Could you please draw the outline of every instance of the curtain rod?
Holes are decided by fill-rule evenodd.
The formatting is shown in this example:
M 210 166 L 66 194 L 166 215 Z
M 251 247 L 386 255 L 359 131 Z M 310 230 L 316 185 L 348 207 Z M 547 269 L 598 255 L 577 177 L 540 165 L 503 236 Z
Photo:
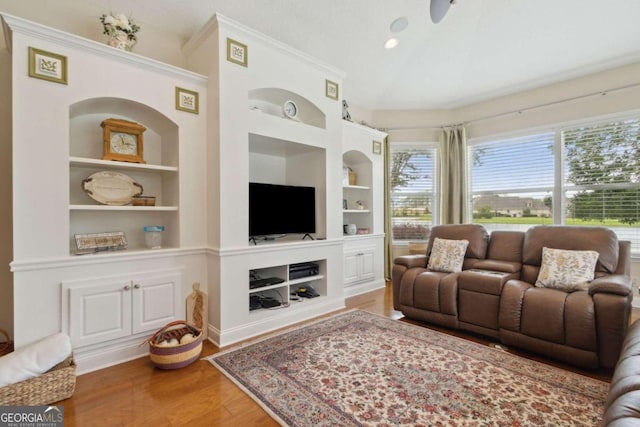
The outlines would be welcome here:
M 595 96 L 604 96 L 611 92 L 613 92 L 628 89 L 640 86 L 640 82 L 617 87 L 568 98 L 523 108 L 481 117 L 463 122 L 437 126 L 409 127 L 392 127 L 384 128 L 385 131 L 402 130 L 415 130 L 438 129 L 449 127 L 469 124 L 514 114 L 522 114 L 523 112 L 555 105 L 578 100 Z

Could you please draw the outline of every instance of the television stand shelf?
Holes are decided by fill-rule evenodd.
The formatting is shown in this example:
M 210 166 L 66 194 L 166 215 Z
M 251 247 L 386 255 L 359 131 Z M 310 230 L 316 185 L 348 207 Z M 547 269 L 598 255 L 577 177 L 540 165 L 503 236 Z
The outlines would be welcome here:
M 251 313 L 261 312 L 261 308 L 257 308 L 251 303 L 255 301 L 256 297 L 270 299 L 275 299 L 281 303 L 280 306 L 261 307 L 270 309 L 279 308 L 285 308 L 289 307 L 292 301 L 291 294 L 304 285 L 310 285 L 319 295 L 318 299 L 326 295 L 326 276 L 322 273 L 326 267 L 326 260 L 314 260 L 309 262 L 317 266 L 317 273 L 308 276 L 295 278 L 290 278 L 291 269 L 301 263 L 295 263 L 259 268 L 250 270 L 249 275 L 250 278 L 280 278 L 284 279 L 282 282 L 262 287 L 251 289 L 249 284 L 249 309 Z

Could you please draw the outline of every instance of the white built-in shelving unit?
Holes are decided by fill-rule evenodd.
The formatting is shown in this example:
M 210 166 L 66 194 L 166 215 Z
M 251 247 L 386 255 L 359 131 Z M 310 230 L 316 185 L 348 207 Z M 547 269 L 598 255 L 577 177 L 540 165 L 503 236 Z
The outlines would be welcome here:
M 225 17 L 217 15 L 184 47 L 190 68 L 210 76 L 209 98 L 220 100 L 216 110 L 212 109 L 208 162 L 212 165 L 208 183 L 219 189 L 210 200 L 208 223 L 212 225 L 208 238 L 209 245 L 215 249 L 209 256 L 210 281 L 220 285 L 209 296 L 211 335 L 220 345 L 225 345 L 280 327 L 344 307 L 342 284 L 342 229 L 340 185 L 341 158 L 341 102 L 326 95 L 326 80 L 333 82 L 341 88 L 343 76 L 341 72 L 307 55 Z M 316 215 L 316 231 L 312 236 L 315 240 L 302 240 L 303 235 L 291 235 L 275 241 L 258 241 L 256 245 L 249 241 L 248 182 L 315 187 Z M 286 281 L 271 287 L 271 292 L 280 291 L 284 305 L 277 309 L 249 310 L 249 295 L 257 292 L 249 289 L 250 271 L 272 272 Z M 289 281 L 287 266 L 304 262 L 317 262 L 323 273 L 303 281 Z M 301 302 L 289 301 L 290 288 L 308 282 L 321 296 Z M 248 53 L 246 66 L 227 60 L 228 39 L 247 46 Z M 300 113 L 294 120 L 284 116 L 282 106 L 289 99 L 297 104 Z M 264 215 L 274 215 L 292 206 L 264 206 Z
M 206 293 L 205 238 L 201 235 L 207 224 L 202 201 L 206 199 L 206 77 L 3 13 L 2 18 L 11 54 L 12 78 L 13 225 L 14 331 L 15 346 L 19 347 L 59 331 L 69 333 L 80 373 L 146 354 L 149 348 L 139 344 L 163 324 L 185 316 L 184 303 L 193 282 L 201 282 Z M 144 195 L 156 195 L 156 206 L 113 206 L 101 204 L 87 195 L 82 187 L 82 180 L 95 173 L 105 171 L 122 172 L 144 188 Z M 106 118 L 119 118 L 140 123 L 147 129 L 144 134 L 144 164 L 102 160 L 103 130 L 100 125 Z M 28 76 L 30 47 L 66 57 L 67 85 Z M 76 254 L 75 234 L 124 231 L 128 244 L 127 249 L 80 255 Z M 176 86 L 200 93 L 199 115 L 176 110 Z M 148 249 L 145 244 L 143 227 L 147 225 L 165 225 L 162 249 Z
M 220 347 L 345 307 L 344 297 L 384 285 L 382 274 L 382 155 L 370 153 L 372 140 L 382 140 L 384 133 L 341 120 L 341 102 L 344 74 L 331 66 L 218 14 L 183 48 L 190 72 L 2 13 L 12 61 L 13 246 L 14 338 L 16 348 L 62 330 L 71 336 L 80 373 L 143 355 L 149 350 L 139 344 L 164 323 L 185 317 L 185 299 L 196 281 L 208 295 L 209 338 Z M 249 181 L 315 187 L 316 229 L 312 240 L 296 234 L 274 241 L 249 241 Z M 114 206 L 98 203 L 82 189 L 82 180 L 99 171 L 124 173 L 143 188 L 143 195 L 156 196 L 156 206 Z M 144 164 L 102 160 L 102 121 L 108 118 L 126 119 L 144 125 Z M 29 46 L 66 57 L 68 85 L 27 76 Z M 79 255 L 75 247 L 75 234 L 124 231 L 128 242 L 127 249 Z M 250 295 L 269 293 L 280 294 L 283 304 L 279 309 L 249 310 Z M 199 114 L 176 109 L 176 87 L 199 93 Z M 143 226 L 163 224 L 162 249 L 150 249 L 145 246 Z M 280 277 L 283 282 L 259 289 L 250 289 L 250 272 Z M 227 42 L 245 44 L 248 61 L 244 65 L 228 59 Z M 307 277 L 291 277 L 291 265 L 312 262 L 318 267 Z M 298 301 L 290 297 L 299 287 L 313 287 L 319 296 Z M 342 171 L 346 164 L 358 174 L 358 183 L 343 186 Z M 300 112 L 294 120 L 282 113 L 285 101 L 295 101 Z M 344 223 L 354 223 L 369 234 L 343 235 Z M 343 208 L 343 199 L 364 201 L 364 209 Z M 264 206 L 265 216 L 296 206 Z M 327 91 L 328 82 L 338 90 L 337 98 Z
M 346 202 L 347 209 L 342 210 L 344 224 L 355 224 L 358 234 L 344 236 L 344 274 L 343 279 L 345 296 L 350 296 L 380 288 L 385 286 L 384 273 L 383 189 L 384 185 L 384 158 L 382 152 L 374 152 L 374 142 L 382 148 L 386 133 L 361 125 L 343 120 L 343 167 L 355 174 L 355 183 L 350 183 L 345 174 L 342 185 L 343 207 Z M 361 207 L 355 202 L 360 202 Z

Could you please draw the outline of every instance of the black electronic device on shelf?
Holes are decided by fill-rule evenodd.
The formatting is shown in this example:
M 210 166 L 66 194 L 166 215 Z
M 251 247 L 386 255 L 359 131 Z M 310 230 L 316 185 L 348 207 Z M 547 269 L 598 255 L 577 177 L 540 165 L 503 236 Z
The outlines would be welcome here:
M 283 306 L 282 302 L 272 297 L 256 294 L 252 294 L 254 295 L 250 295 L 249 304 L 249 310 L 251 311 L 256 310 L 261 308 L 265 308 L 270 309 L 279 308 Z
M 284 282 L 284 279 L 276 277 L 269 277 L 265 278 L 258 278 L 250 280 L 250 286 L 249 284 L 250 289 L 254 289 L 272 285 L 277 284 Z
M 307 277 L 319 275 L 319 267 L 318 263 L 312 262 L 305 262 L 303 263 L 291 264 L 289 267 L 289 280 Z
M 318 297 L 319 293 L 309 284 L 305 284 L 301 286 L 295 291 L 296 295 L 300 297 L 307 298 L 311 298 Z

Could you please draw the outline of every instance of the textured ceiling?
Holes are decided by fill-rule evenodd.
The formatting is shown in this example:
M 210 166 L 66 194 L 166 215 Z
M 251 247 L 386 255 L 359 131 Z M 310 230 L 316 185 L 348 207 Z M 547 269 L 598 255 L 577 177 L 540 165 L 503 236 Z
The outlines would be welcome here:
M 438 25 L 429 20 L 429 0 L 163 0 L 89 0 L 104 10 L 117 11 L 132 16 L 140 23 L 153 23 L 187 39 L 201 28 L 215 13 L 219 13 L 305 52 L 345 72 L 344 97 L 352 104 L 371 109 L 416 109 L 449 108 L 594 72 L 617 66 L 640 61 L 640 0 L 458 0 Z M 397 35 L 400 44 L 393 50 L 385 50 L 382 45 L 392 34 L 389 28 L 391 22 L 402 15 L 409 20 L 408 28 Z

